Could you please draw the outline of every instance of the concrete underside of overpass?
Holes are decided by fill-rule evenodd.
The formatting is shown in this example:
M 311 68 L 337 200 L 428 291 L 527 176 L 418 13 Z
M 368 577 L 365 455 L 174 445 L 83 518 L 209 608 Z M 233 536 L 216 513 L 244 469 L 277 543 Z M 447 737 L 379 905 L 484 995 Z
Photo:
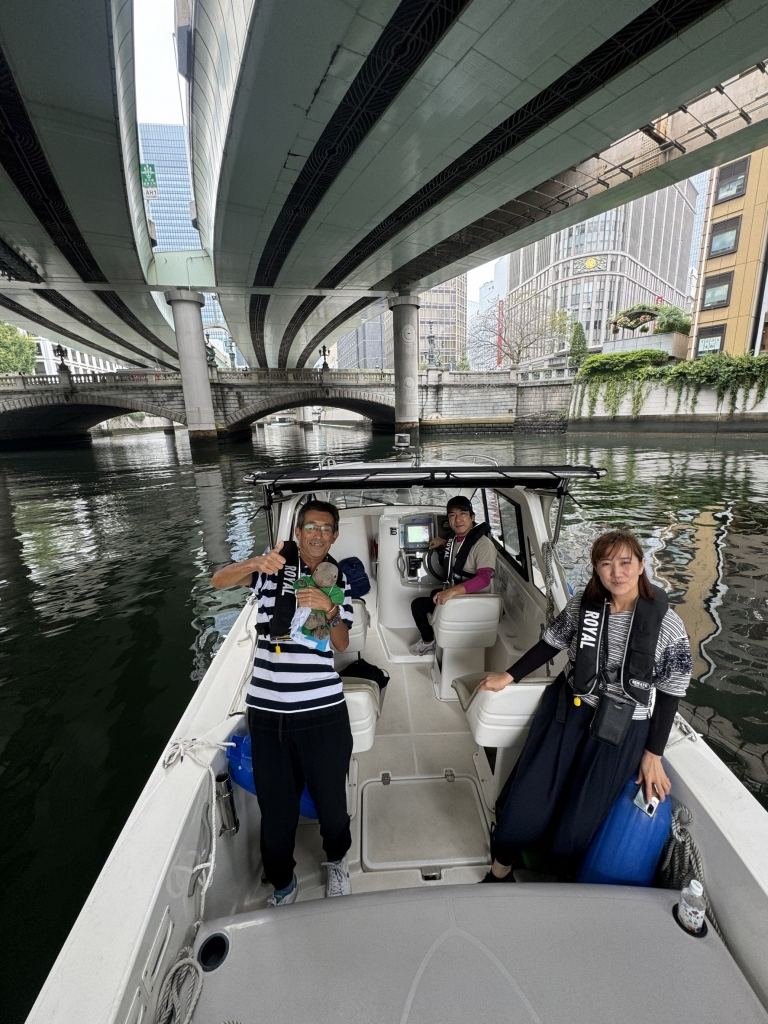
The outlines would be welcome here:
M 202 332 L 187 315 L 181 330 L 178 290 L 203 289 L 219 294 L 229 330 L 252 367 L 310 366 L 321 342 L 331 342 L 397 296 L 420 291 L 580 220 L 768 143 L 768 76 L 765 71 L 768 7 L 762 0 L 621 0 L 599 5 L 557 0 L 304 0 L 226 5 L 210 0 L 178 6 L 177 38 L 188 109 L 193 187 L 203 250 L 181 254 L 153 252 L 141 184 L 135 103 L 132 5 L 118 0 L 73 0 L 68 4 L 6 0 L 0 12 L 0 315 L 28 330 L 119 363 L 181 369 L 186 380 L 203 366 Z M 207 398 L 192 433 L 213 433 L 213 404 Z M 399 360 L 395 368 L 401 382 L 414 373 Z M 200 393 L 187 400 L 187 412 L 200 406 Z M 413 418 L 397 408 L 393 423 Z

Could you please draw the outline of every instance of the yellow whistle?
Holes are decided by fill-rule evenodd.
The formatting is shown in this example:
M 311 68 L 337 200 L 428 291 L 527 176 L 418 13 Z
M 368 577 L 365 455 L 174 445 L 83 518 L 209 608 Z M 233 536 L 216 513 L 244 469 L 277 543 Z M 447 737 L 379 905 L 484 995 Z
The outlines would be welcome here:
M 581 701 L 579 697 L 577 695 L 574 699 L 574 705 L 577 706 L 577 707 L 581 705 Z
M 278 643 L 275 648 L 275 652 L 277 655 L 281 654 L 281 649 Z

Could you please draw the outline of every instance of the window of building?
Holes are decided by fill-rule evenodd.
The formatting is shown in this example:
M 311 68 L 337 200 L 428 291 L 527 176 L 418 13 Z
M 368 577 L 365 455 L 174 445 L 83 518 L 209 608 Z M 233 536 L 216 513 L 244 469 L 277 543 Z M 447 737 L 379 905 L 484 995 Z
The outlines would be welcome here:
M 704 309 L 709 309 L 728 305 L 730 301 L 730 295 L 733 277 L 733 273 L 728 273 L 706 278 L 704 284 L 702 307 Z
M 698 357 L 723 351 L 726 325 L 724 324 L 701 328 L 698 335 L 695 354 L 697 359 Z
M 713 224 L 709 254 L 710 258 L 737 251 L 740 229 L 741 217 L 736 217 Z
M 749 156 L 731 164 L 721 167 L 719 171 L 715 203 L 721 203 L 745 194 L 749 163 Z

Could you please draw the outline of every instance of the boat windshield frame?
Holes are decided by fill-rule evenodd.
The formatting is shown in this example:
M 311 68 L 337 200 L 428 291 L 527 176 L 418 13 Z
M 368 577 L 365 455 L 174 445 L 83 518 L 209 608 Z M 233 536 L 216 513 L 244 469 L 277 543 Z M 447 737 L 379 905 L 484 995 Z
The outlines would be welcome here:
M 356 463 L 317 468 L 287 468 L 261 471 L 245 476 L 246 481 L 263 487 L 268 500 L 280 500 L 293 495 L 322 490 L 341 490 L 345 491 L 402 488 L 417 486 L 458 491 L 468 488 L 487 487 L 504 488 L 523 487 L 556 492 L 566 490 L 570 479 L 581 478 L 598 480 L 607 473 L 606 469 L 583 465 L 537 466 L 507 466 L 469 465 L 465 463 L 442 463 L 411 465 L 394 462 Z

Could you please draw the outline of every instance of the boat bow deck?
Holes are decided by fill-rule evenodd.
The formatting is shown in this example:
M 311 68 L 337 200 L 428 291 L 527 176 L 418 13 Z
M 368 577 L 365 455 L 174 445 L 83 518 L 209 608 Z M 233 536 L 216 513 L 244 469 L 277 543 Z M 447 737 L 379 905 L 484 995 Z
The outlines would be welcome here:
M 308 902 L 207 923 L 197 938 L 196 952 L 211 934 L 226 934 L 230 952 L 216 970 L 207 973 L 193 1020 L 199 1024 L 222 1020 L 336 1024 L 340 1021 L 366 1021 L 372 1024 L 465 1024 L 473 1020 L 503 1021 L 512 1024 L 633 1024 L 674 1020 L 678 1024 L 721 1024 L 726 1020 L 766 1024 L 768 1016 L 713 929 L 703 939 L 689 936 L 674 922 L 671 911 L 678 894 L 662 890 L 536 883 L 513 886 L 453 886 L 430 890 L 403 890 Z

